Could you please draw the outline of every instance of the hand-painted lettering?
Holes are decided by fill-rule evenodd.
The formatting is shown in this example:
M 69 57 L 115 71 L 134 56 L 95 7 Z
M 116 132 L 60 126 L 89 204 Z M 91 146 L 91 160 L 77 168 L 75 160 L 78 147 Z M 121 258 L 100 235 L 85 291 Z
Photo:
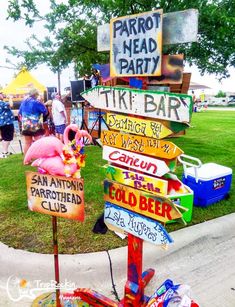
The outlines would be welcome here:
M 53 212 L 58 212 L 63 213 L 67 212 L 67 209 L 65 205 L 66 204 L 53 202 L 47 201 L 42 201 L 41 204 L 42 208 L 48 211 Z
M 118 35 L 122 36 L 124 34 L 128 37 L 132 34 L 136 35 L 141 33 L 144 34 L 148 31 L 152 30 L 154 27 L 155 29 L 159 28 L 160 18 L 160 14 L 156 12 L 146 18 L 142 17 L 125 19 L 120 19 L 113 22 L 113 26 L 114 38 Z
M 131 167 L 132 166 L 138 167 L 143 170 L 150 171 L 154 174 L 158 173 L 157 172 L 157 165 L 150 162 L 144 161 L 142 161 L 138 158 L 134 156 L 130 156 L 125 154 L 121 154 L 120 151 L 117 150 L 112 152 L 109 155 L 109 159 L 112 161 L 120 161 L 124 163 L 125 163 Z

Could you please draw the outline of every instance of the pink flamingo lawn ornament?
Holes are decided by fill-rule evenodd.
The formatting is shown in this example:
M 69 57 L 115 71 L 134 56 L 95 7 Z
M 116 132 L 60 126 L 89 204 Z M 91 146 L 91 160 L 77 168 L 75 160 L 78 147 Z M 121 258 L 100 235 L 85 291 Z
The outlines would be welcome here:
M 31 145 L 26 154 L 24 160 L 24 164 L 30 164 L 33 160 L 32 166 L 38 167 L 39 172 L 42 173 L 53 175 L 63 176 L 76 178 L 80 178 L 80 168 L 85 166 L 85 156 L 83 150 L 84 145 L 81 138 L 85 137 L 92 141 L 92 137 L 87 131 L 83 130 L 79 130 L 78 125 L 72 124 L 67 126 L 64 133 L 64 145 L 60 140 L 54 136 L 50 136 L 42 138 L 36 141 Z M 69 140 L 69 132 L 74 132 L 72 133 L 76 135 L 72 141 Z

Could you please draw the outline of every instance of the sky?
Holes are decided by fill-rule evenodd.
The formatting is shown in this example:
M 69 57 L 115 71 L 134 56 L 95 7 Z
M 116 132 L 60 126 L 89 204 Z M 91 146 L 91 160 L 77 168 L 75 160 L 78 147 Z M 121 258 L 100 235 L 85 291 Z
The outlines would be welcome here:
M 6 61 L 6 57 L 16 62 L 18 61 L 17 59 L 7 54 L 7 53 L 3 48 L 4 45 L 13 46 L 22 50 L 27 50 L 25 40 L 33 34 L 36 34 L 38 38 L 42 38 L 47 32 L 39 24 L 31 29 L 24 25 L 23 21 L 14 22 L 11 20 L 5 20 L 7 13 L 7 5 L 8 1 L 1 1 L 0 20 L 1 20 L 0 33 L 0 39 L 1 43 L 0 48 L 0 85 L 3 87 L 10 83 L 18 71 L 2 67 L 3 66 L 11 66 Z M 222 83 L 219 82 L 214 75 L 205 74 L 203 77 L 195 66 L 190 67 L 186 64 L 184 72 L 191 72 L 192 74 L 191 81 L 209 86 L 210 88 L 203 91 L 207 94 L 217 94 L 219 90 L 226 92 L 235 92 L 235 69 L 230 69 L 231 78 L 223 79 Z M 57 86 L 57 74 L 52 73 L 45 65 L 42 65 L 37 68 L 30 71 L 34 77 L 46 87 Z M 63 71 L 61 75 L 61 84 L 62 92 L 65 87 L 70 86 L 70 82 L 75 80 L 72 66 Z M 40 9 L 46 12 L 48 7 L 49 1 L 45 0 L 42 1 L 36 0 Z M 62 2 L 62 0 L 57 0 L 57 2 Z

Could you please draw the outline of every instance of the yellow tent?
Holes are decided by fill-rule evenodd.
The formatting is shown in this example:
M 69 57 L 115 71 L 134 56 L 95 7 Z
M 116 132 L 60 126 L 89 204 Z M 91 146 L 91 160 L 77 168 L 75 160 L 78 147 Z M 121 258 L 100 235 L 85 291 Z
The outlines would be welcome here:
M 42 96 L 43 97 L 45 91 L 47 90 L 46 87 L 36 80 L 30 73 L 26 68 L 22 68 L 20 72 L 17 75 L 14 80 L 10 83 L 3 89 L 1 91 L 3 94 L 13 99 L 13 101 L 22 100 L 27 93 L 28 93 L 31 88 L 36 88 Z

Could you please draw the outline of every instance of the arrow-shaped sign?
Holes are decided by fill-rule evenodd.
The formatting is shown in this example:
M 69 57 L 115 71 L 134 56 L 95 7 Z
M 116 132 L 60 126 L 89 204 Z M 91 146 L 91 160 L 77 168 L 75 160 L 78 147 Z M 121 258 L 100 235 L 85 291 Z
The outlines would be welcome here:
M 117 88 L 113 87 L 97 86 L 86 91 L 81 94 L 90 104 L 96 108 L 101 109 L 128 114 L 130 114 L 158 119 L 180 122 L 189 123 L 191 118 L 192 110 L 192 98 L 190 95 L 182 94 L 177 94 L 165 92 L 160 92 L 144 90 L 138 90 L 127 88 Z
M 140 173 L 126 169 L 117 167 L 112 165 L 105 165 L 106 174 L 106 178 L 134 188 L 142 190 L 149 193 L 166 195 L 167 193 L 168 185 L 168 181 L 163 179 L 154 177 L 148 176 L 142 173 Z
M 120 207 L 108 202 L 105 203 L 104 221 L 108 227 L 111 225 L 119 229 L 123 232 L 124 231 L 142 239 L 143 240 L 151 243 L 157 245 L 168 244 L 174 242 L 170 236 L 162 225 L 156 221 Z
M 163 45 L 175 44 L 179 44 L 197 41 L 198 27 L 198 18 L 199 12 L 195 9 L 188 9 L 188 10 L 172 12 L 163 14 Z M 102 25 L 98 26 L 97 35 L 97 51 L 110 51 L 110 24 L 107 24 Z
M 164 223 L 168 221 L 178 219 L 182 217 L 181 213 L 171 201 L 167 198 L 160 195 L 147 194 L 139 190 L 134 189 L 117 183 L 112 181 L 104 180 L 104 197 L 105 201 L 107 201 L 132 211 L 143 215 Z
M 158 140 L 146 137 L 139 136 L 133 135 L 125 134 L 118 132 L 108 130 L 104 130 L 101 134 L 101 140 L 104 145 L 111 146 L 122 149 L 138 153 L 156 157 L 157 158 L 169 159 L 173 159 L 177 157 L 183 153 L 183 151 L 173 143 L 168 141 L 162 140 Z
M 125 132 L 153 138 L 157 139 L 161 139 L 173 134 L 173 131 L 171 130 L 161 122 L 159 121 L 150 120 L 133 117 L 120 114 L 110 113 L 106 113 L 106 122 L 109 128 L 112 129 Z
M 148 173 L 148 174 L 161 177 L 162 176 L 169 172 L 170 170 L 164 161 L 141 155 L 133 153 L 120 149 L 114 148 L 107 146 L 103 146 L 103 159 L 115 164 L 127 167 L 127 168 L 131 168 L 142 172 Z

